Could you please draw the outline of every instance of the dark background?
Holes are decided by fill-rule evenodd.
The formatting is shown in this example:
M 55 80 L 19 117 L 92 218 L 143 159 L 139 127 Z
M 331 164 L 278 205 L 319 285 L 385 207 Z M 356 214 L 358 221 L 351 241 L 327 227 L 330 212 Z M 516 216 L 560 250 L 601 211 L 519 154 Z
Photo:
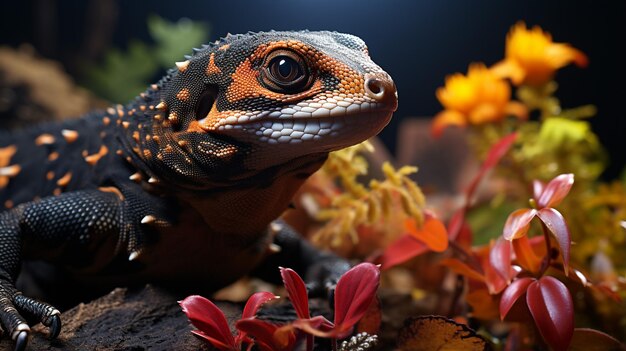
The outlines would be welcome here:
M 399 90 L 400 106 L 391 125 L 382 132 L 382 137 L 391 150 L 395 150 L 395 137 L 400 119 L 411 116 L 431 116 L 442 109 L 433 93 L 443 82 L 446 75 L 459 71 L 465 73 L 469 62 L 480 61 L 490 65 L 503 58 L 505 36 L 511 26 L 521 19 L 530 25 L 538 25 L 553 34 L 555 41 L 571 43 L 589 56 L 591 64 L 587 69 L 568 67 L 559 72 L 557 79 L 561 87 L 557 94 L 565 108 L 591 103 L 598 107 L 598 116 L 592 120 L 593 127 L 611 155 L 611 163 L 604 177 L 609 179 L 618 176 L 626 163 L 626 58 L 620 52 L 626 48 L 626 1 L 495 1 L 479 0 L 407 1 L 325 0 L 313 1 L 297 0 L 199 1 L 28 0 L 4 2 L 0 15 L 0 44 L 15 46 L 25 42 L 33 44 L 41 55 L 60 60 L 71 74 L 78 74 L 79 63 L 86 60 L 97 61 L 110 46 L 124 47 L 130 38 L 150 41 L 145 21 L 149 14 L 156 14 L 171 20 L 185 17 L 210 23 L 212 40 L 229 33 L 266 30 L 321 29 L 352 33 L 364 39 L 374 60 L 393 76 Z

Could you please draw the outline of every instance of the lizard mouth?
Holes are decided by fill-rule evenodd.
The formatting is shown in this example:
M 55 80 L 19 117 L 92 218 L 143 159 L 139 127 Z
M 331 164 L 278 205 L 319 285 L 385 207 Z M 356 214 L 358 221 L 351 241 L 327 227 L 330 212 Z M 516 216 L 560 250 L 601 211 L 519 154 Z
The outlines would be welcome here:
M 306 114 L 298 114 L 296 110 L 292 114 L 286 113 L 277 114 L 267 113 L 249 119 L 242 123 L 227 124 L 218 126 L 214 131 L 233 136 L 240 140 L 253 143 L 270 144 L 296 144 L 313 141 L 318 141 L 320 147 L 327 151 L 333 150 L 355 144 L 375 135 L 387 125 L 395 109 L 380 104 L 359 105 L 350 105 L 342 109 L 319 113 L 302 111 Z M 291 112 L 292 108 L 288 108 L 281 111 Z

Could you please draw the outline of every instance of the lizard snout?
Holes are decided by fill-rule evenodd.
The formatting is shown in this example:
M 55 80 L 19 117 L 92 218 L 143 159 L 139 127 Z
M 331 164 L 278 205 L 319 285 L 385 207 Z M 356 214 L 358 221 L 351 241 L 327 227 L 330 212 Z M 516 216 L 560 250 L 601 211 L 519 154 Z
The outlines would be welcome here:
M 382 103 L 391 107 L 394 112 L 397 109 L 398 97 L 396 86 L 390 76 L 384 73 L 367 73 L 365 76 L 364 88 L 367 96 L 373 99 L 377 102 Z

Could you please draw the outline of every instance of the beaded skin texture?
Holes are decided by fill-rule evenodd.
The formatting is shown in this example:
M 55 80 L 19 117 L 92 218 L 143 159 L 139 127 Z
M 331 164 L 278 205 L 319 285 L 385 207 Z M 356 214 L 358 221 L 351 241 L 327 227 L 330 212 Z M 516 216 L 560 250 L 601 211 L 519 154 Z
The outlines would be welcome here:
M 330 151 L 353 145 L 377 134 L 388 122 L 397 106 L 397 94 L 392 79 L 370 59 L 366 45 L 356 36 L 333 32 L 269 32 L 231 35 L 197 49 L 132 101 L 60 123 L 40 125 L 15 133 L 0 132 L 0 210 L 0 276 L 0 329 L 15 339 L 17 348 L 25 347 L 29 329 L 22 314 L 32 316 L 50 326 L 52 337 L 60 332 L 59 310 L 24 295 L 14 286 L 23 261 L 44 260 L 85 281 L 113 287 L 120 284 L 159 283 L 180 289 L 213 290 L 255 270 L 263 273 L 267 265 L 277 277 L 277 263 L 314 272 L 321 281 L 336 279 L 348 266 L 338 258 L 312 249 L 283 223 L 273 221 L 288 208 L 292 197 L 304 180 L 321 166 Z

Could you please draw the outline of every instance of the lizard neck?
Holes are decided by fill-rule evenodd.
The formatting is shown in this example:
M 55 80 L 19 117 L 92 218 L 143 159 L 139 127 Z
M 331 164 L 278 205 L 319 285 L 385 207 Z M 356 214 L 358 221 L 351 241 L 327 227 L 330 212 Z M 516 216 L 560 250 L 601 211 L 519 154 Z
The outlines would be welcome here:
M 273 172 L 268 171 L 261 173 L 241 184 L 227 188 L 223 188 L 206 196 L 197 193 L 193 194 L 189 193 L 181 195 L 181 200 L 189 205 L 203 217 L 205 223 L 214 233 L 253 240 L 265 231 L 268 223 L 280 216 L 287 208 L 295 193 L 309 176 L 320 168 L 326 159 L 327 154 L 318 154 L 301 158 L 276 168 Z
M 185 87 L 181 88 L 182 80 L 176 70 L 172 70 L 157 84 L 152 85 L 127 105 L 108 109 L 107 113 L 117 120 L 118 132 L 123 155 L 142 175 L 144 181 L 181 190 L 212 190 L 221 184 L 249 177 L 244 166 L 243 158 L 248 156 L 252 151 L 250 146 L 225 136 L 209 134 L 205 132 L 199 133 L 194 128 L 195 113 L 198 107 L 197 95 L 208 89 L 203 81 L 185 81 Z M 172 102 L 172 94 L 176 101 Z

